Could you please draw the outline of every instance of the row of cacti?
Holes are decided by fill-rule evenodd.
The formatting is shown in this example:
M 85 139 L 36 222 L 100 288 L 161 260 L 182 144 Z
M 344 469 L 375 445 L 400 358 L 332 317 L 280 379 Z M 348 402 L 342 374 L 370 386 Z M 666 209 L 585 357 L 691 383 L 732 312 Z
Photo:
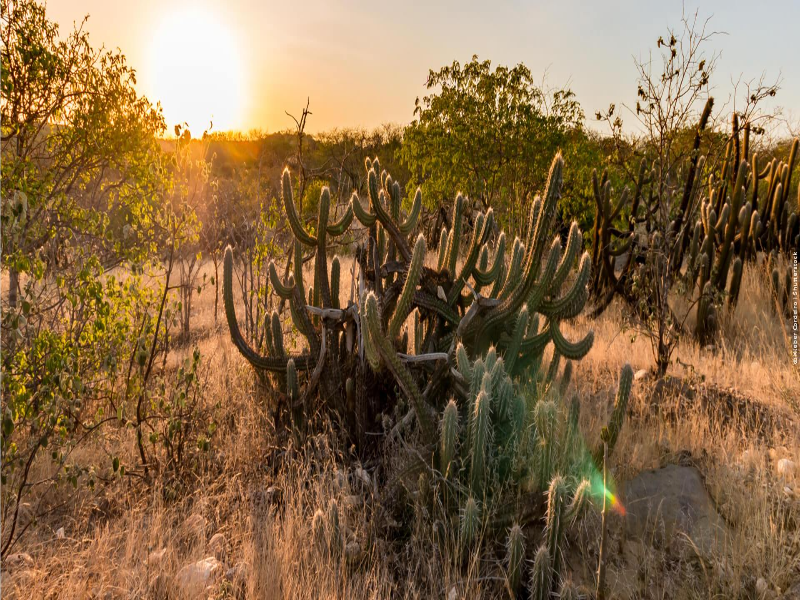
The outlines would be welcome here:
M 633 195 L 624 190 L 616 202 L 612 202 L 607 172 L 598 183 L 596 172 L 593 179 L 597 209 L 593 237 L 593 268 L 592 290 L 595 297 L 594 315 L 605 309 L 616 294 L 629 294 L 632 273 L 643 264 L 654 261 L 685 281 L 687 295 L 698 304 L 694 335 L 704 342 L 713 336 L 719 321 L 719 312 L 725 303 L 730 310 L 737 303 L 745 261 L 756 258 L 758 252 L 785 252 L 800 245 L 800 226 L 797 221 L 800 210 L 800 187 L 797 207 L 788 199 L 800 139 L 792 142 L 787 163 L 774 158 L 766 165 L 760 165 L 758 153 L 750 152 L 750 126 L 739 127 L 738 118 L 734 114 L 731 135 L 728 139 L 719 177 L 708 175 L 708 194 L 700 200 L 701 180 L 706 161 L 699 154 L 701 135 L 707 125 L 713 101 L 709 98 L 698 125 L 680 203 L 674 204 L 668 191 L 663 199 L 654 190 L 655 171 L 647 172 L 646 163 L 642 159 Z M 664 216 L 657 210 L 664 201 L 675 215 L 662 233 L 655 222 Z M 649 235 L 648 245 L 637 244 L 635 227 L 643 223 Z M 620 272 L 615 263 L 619 255 L 625 255 L 626 259 Z
M 365 441 L 364 434 L 380 422 L 381 415 L 392 414 L 394 395 L 375 392 L 398 389 L 413 409 L 422 437 L 430 442 L 436 438 L 435 415 L 444 408 L 441 400 L 456 383 L 451 378 L 459 343 L 471 359 L 485 355 L 491 345 L 506 362 L 511 378 L 517 378 L 540 359 L 551 342 L 559 355 L 575 360 L 588 353 L 594 339 L 591 332 L 575 343 L 561 334 L 561 322 L 579 315 L 587 299 L 592 260 L 585 253 L 575 272 L 583 237 L 574 223 L 564 245 L 555 233 L 555 216 L 561 189 L 563 162 L 559 155 L 553 161 L 544 195 L 532 203 L 526 237 L 514 240 L 510 261 L 506 255 L 506 238 L 502 232 L 492 240 L 495 230 L 492 210 L 478 214 L 469 233 L 466 228 L 465 199 L 459 195 L 454 203 L 452 229 L 443 233 L 436 270 L 425 266 L 427 246 L 424 236 L 414 234 L 422 205 L 419 189 L 403 210 L 400 184 L 382 169 L 377 159 L 366 161 L 368 205 L 355 193 L 339 218 L 334 220 L 330 191 L 322 189 L 315 227 L 309 227 L 295 208 L 289 170 L 283 172 L 282 199 L 293 237 L 293 253 L 284 279 L 273 262 L 268 268 L 277 310 L 288 307 L 294 327 L 305 339 L 306 351 L 290 353 L 283 338 L 281 313 L 275 312 L 267 325 L 265 353 L 258 352 L 243 338 L 236 320 L 232 283 L 233 249 L 226 249 L 223 282 L 226 315 L 234 344 L 257 370 L 272 373 L 277 384 L 285 390 L 297 427 L 302 431 L 307 414 L 323 405 L 343 417 L 357 444 Z M 341 260 L 328 257 L 329 238 L 342 236 L 358 222 L 366 232 L 366 240 L 355 247 L 354 279 L 347 302 L 340 301 Z M 313 259 L 314 283 L 304 281 L 303 264 Z M 425 356 L 410 360 L 408 353 Z M 539 331 L 540 317 L 547 320 Z

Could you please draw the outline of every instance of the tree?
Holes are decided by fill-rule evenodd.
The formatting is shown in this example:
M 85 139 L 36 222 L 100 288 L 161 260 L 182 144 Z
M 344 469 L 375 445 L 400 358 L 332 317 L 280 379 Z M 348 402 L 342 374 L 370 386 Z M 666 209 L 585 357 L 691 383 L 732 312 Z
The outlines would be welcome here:
M 413 177 L 408 186 L 415 187 L 420 182 L 429 209 L 450 203 L 453 190 L 459 190 L 484 207 L 504 207 L 508 226 L 518 233 L 524 221 L 526 196 L 542 187 L 549 159 L 558 149 L 567 144 L 573 134 L 582 135 L 583 112 L 569 89 L 547 90 L 535 84 L 529 69 L 523 63 L 511 68 L 499 66 L 493 69 L 490 61 L 473 56 L 471 61 L 462 66 L 458 61 L 428 74 L 427 88 L 433 92 L 415 102 L 415 119 L 405 131 L 402 155 Z
M 175 376 L 157 368 L 165 362 L 170 330 L 178 315 L 170 295 L 169 279 L 178 249 L 192 235 L 193 215 L 173 199 L 174 181 L 156 139 L 165 132 L 161 110 L 135 92 L 135 75 L 120 51 L 93 50 L 83 23 L 62 39 L 40 3 L 30 0 L 0 0 L 2 69 L 0 111 L 2 122 L 2 229 L 3 268 L 9 270 L 11 290 L 2 312 L 2 536 L 0 552 L 4 557 L 33 521 L 17 525 L 21 500 L 35 489 L 44 500 L 52 484 L 109 481 L 127 472 L 146 479 L 158 464 L 177 469 L 205 434 L 193 419 L 198 353 Z M 111 423 L 136 429 L 141 470 L 126 468 L 115 455 L 102 469 L 80 463 L 73 450 Z M 37 461 L 53 461 L 47 477 L 33 484 L 29 478 Z M 121 276 L 111 269 L 124 266 Z M 161 269 L 165 253 L 169 267 Z

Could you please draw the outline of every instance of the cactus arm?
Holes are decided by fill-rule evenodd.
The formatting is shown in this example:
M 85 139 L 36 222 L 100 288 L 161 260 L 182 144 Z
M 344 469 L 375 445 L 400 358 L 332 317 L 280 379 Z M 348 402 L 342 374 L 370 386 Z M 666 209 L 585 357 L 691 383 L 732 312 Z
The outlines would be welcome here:
M 437 270 L 441 272 L 444 268 L 447 254 L 447 248 L 449 244 L 449 239 L 450 235 L 446 228 L 443 225 L 440 235 L 439 242 L 437 266 Z
M 327 256 L 327 226 L 330 209 L 330 190 L 326 185 L 320 193 L 317 234 L 317 247 L 315 265 L 315 299 L 319 298 L 321 301 L 321 306 L 325 308 L 331 308 L 331 302 Z
M 581 247 L 582 237 L 580 229 L 577 223 L 573 221 L 570 228 L 564 254 L 553 277 L 552 282 L 549 287 L 549 294 L 557 293 L 570 272 L 580 251 Z
M 556 475 L 551 482 L 548 491 L 548 501 L 546 515 L 546 541 L 551 560 L 552 573 L 556 579 L 560 578 L 563 559 L 562 550 L 562 544 L 565 527 L 565 515 L 567 488 L 564 478 Z
M 591 329 L 584 338 L 574 343 L 566 340 L 561 332 L 557 322 L 552 320 L 550 324 L 550 329 L 554 344 L 559 353 L 565 357 L 572 360 L 580 360 L 587 354 L 593 345 L 594 338 L 594 334 Z
M 366 227 L 371 227 L 376 224 L 377 216 L 364 209 L 357 194 L 353 193 L 351 200 L 351 206 L 355 216 L 360 223 Z
M 225 252 L 223 263 L 223 298 L 227 323 L 230 331 L 232 342 L 248 362 L 256 369 L 277 372 L 286 372 L 286 358 L 278 358 L 264 357 L 251 348 L 242 335 L 237 321 L 233 296 L 233 263 L 232 248 L 228 246 Z M 304 354 L 293 358 L 298 369 L 305 370 L 311 368 L 312 360 L 310 355 Z
M 531 574 L 529 587 L 531 600 L 550 600 L 551 589 L 553 577 L 551 565 L 551 558 L 546 545 L 542 545 L 536 553 Z
M 303 247 L 301 242 L 296 239 L 294 243 L 294 271 L 295 285 L 299 291 L 302 298 L 305 298 L 306 294 L 304 286 L 303 275 L 303 258 L 302 253 Z
M 394 312 L 389 323 L 388 331 L 387 335 L 390 340 L 394 340 L 399 334 L 400 330 L 408 315 L 412 307 L 413 298 L 420 279 L 421 274 L 426 252 L 426 245 L 424 235 L 420 234 L 415 244 L 412 257 L 404 284 Z
M 508 585 L 515 598 L 521 586 L 522 574 L 525 561 L 525 550 L 524 535 L 520 526 L 516 524 L 510 530 L 506 546 L 507 552 L 506 561 L 507 579 Z
M 472 275 L 478 285 L 485 286 L 495 282 L 504 264 L 506 239 L 504 231 L 498 239 L 494 260 L 491 268 L 487 271 L 482 270 L 476 266 L 473 270 Z
M 332 224 L 328 225 L 326 229 L 328 234 L 337 237 L 345 233 L 352 223 L 354 217 L 354 213 L 352 204 L 349 204 L 344 214 L 340 220 Z
M 366 299 L 365 309 L 366 323 L 371 341 L 380 356 L 394 376 L 400 388 L 409 400 L 414 408 L 424 439 L 429 442 L 434 439 L 435 435 L 428 408 L 411 374 L 399 358 L 391 343 L 381 329 L 377 300 L 375 294 L 370 292 Z
M 516 324 L 512 333 L 511 340 L 505 351 L 505 360 L 508 372 L 512 372 L 514 368 L 515 363 L 518 358 L 521 345 L 528 327 L 529 318 L 529 314 L 527 306 L 523 306 L 517 318 Z
M 377 176 L 374 169 L 370 171 L 368 184 L 370 200 L 372 208 L 381 224 L 393 241 L 405 262 L 409 262 L 411 258 L 411 251 L 405 238 L 400 232 L 397 226 L 385 209 L 382 204 L 378 190 Z
M 493 216 L 491 207 L 485 216 L 481 213 L 477 217 L 469 250 L 459 276 L 453 284 L 448 294 L 448 304 L 452 304 L 458 299 L 467 280 L 472 273 L 477 262 L 483 238 L 490 228 Z
M 417 290 L 414 294 L 413 301 L 415 306 L 435 312 L 451 324 L 458 325 L 460 322 L 460 318 L 457 312 L 450 306 L 438 298 L 423 290 Z
M 270 261 L 268 269 L 270 281 L 277 295 L 284 300 L 288 300 L 293 294 L 294 283 L 293 282 L 285 286 L 280 280 L 274 262 Z
M 446 265 L 448 270 L 452 277 L 455 277 L 455 273 L 460 246 L 462 227 L 462 220 L 464 204 L 464 198 L 460 193 L 456 199 L 453 218 L 453 224 L 449 240 L 449 245 L 447 251 Z
M 402 234 L 407 236 L 412 233 L 412 232 L 416 227 L 422 204 L 421 194 L 421 190 L 417 188 L 412 205 L 411 209 L 405 221 L 399 225 L 399 229 Z
M 283 170 L 282 181 L 282 197 L 287 217 L 295 238 L 305 245 L 310 246 L 314 246 L 317 241 L 315 237 L 307 233 L 304 228 L 294 205 L 289 168 Z
M 333 308 L 340 308 L 340 272 L 341 270 L 339 257 L 335 255 L 331 263 L 330 284 L 330 288 L 331 304 Z
M 556 300 L 546 300 L 542 302 L 537 310 L 549 318 L 566 318 L 565 314 L 574 315 L 580 312 L 585 304 L 586 298 L 586 287 L 589 281 L 591 274 L 591 261 L 588 253 L 584 253 L 579 266 L 578 273 L 570 289 L 560 298 Z

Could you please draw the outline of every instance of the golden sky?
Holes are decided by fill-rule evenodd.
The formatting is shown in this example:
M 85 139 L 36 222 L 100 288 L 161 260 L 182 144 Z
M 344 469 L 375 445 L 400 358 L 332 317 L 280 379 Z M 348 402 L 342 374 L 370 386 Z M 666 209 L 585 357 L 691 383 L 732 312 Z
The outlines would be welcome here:
M 204 130 L 213 118 L 215 131 L 260 129 L 273 132 L 294 125 L 284 111 L 298 114 L 310 97 L 309 132 L 352 126 L 372 127 L 384 123 L 406 123 L 412 119 L 415 97 L 424 95 L 427 72 L 456 60 L 467 63 L 473 54 L 507 65 L 524 62 L 537 77 L 546 73 L 548 86 L 571 86 L 588 117 L 612 102 L 635 104 L 636 76 L 632 57 L 646 55 L 667 26 L 679 26 L 682 3 L 676 0 L 545 1 L 480 3 L 413 0 L 400 4 L 312 0 L 303 3 L 247 0 L 187 2 L 183 0 L 49 0 L 48 15 L 65 29 L 89 14 L 88 30 L 95 46 L 119 47 L 137 71 L 140 91 L 154 101 L 161 100 L 169 126 L 186 120 L 194 132 Z M 756 78 L 765 72 L 769 81 L 781 76 L 783 84 L 775 102 L 795 124 L 800 118 L 800 45 L 796 28 L 800 20 L 800 0 L 767 0 L 759 12 L 775 18 L 754 17 L 753 2 L 712 0 L 701 2 L 701 17 L 712 17 L 709 28 L 724 32 L 709 43 L 708 52 L 722 52 L 715 80 L 718 106 L 728 100 L 735 80 Z M 686 1 L 686 13 L 693 12 L 698 1 Z

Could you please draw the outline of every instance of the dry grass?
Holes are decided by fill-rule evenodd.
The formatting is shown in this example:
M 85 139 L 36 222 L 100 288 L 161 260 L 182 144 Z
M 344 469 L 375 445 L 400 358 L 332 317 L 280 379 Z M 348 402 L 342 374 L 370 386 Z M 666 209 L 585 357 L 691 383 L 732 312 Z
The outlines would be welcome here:
M 169 581 L 182 566 L 213 554 L 210 538 L 220 532 L 226 541 L 218 552 L 228 566 L 243 564 L 243 580 L 219 578 L 203 597 L 233 597 L 240 582 L 247 598 L 327 598 L 446 597 L 455 588 L 457 597 L 505 596 L 495 565 L 503 549 L 491 548 L 479 557 L 461 558 L 451 545 L 435 545 L 426 515 L 414 515 L 415 528 L 404 539 L 392 540 L 383 535 L 395 515 L 386 514 L 380 485 L 356 477 L 352 459 L 331 430 L 297 449 L 271 425 L 268 397 L 259 391 L 252 372 L 230 343 L 221 309 L 218 325 L 214 324 L 213 287 L 200 296 L 193 318 L 197 343 L 203 355 L 201 377 L 206 403 L 221 403 L 219 426 L 208 462 L 189 484 L 166 483 L 147 491 L 132 480 L 94 490 L 61 488 L 48 503 L 56 508 L 33 527 L 14 550 L 32 555 L 33 568 L 3 568 L 2 593 L 7 598 L 105 598 L 176 597 Z M 724 422 L 708 406 L 679 404 L 680 418 L 671 418 L 680 399 L 667 393 L 654 403 L 651 377 L 636 380 L 629 418 L 615 453 L 614 473 L 621 485 L 641 470 L 676 462 L 690 462 L 698 467 L 732 533 L 724 548 L 714 557 L 677 559 L 666 549 L 648 547 L 638 552 L 639 569 L 630 577 L 622 559 L 627 549 L 614 529 L 612 577 L 621 579 L 618 596 L 647 598 L 752 597 L 756 580 L 762 577 L 775 595 L 800 578 L 800 503 L 796 483 L 777 479 L 774 461 L 787 456 L 800 465 L 797 401 L 800 396 L 800 372 L 790 364 L 785 329 L 770 309 L 768 293 L 756 269 L 746 269 L 741 300 L 732 318 L 724 319 L 722 341 L 717 349 L 701 348 L 687 338 L 679 343 L 671 375 L 710 391 L 734 390 L 738 398 L 748 398 L 787 424 L 758 436 L 746 416 Z M 593 324 L 579 320 L 572 325 L 576 334 L 592 326 L 596 335 L 594 349 L 576 368 L 573 384 L 582 400 L 582 428 L 588 440 L 597 439 L 599 428 L 606 420 L 620 367 L 629 361 L 636 371 L 653 365 L 649 342 L 623 326 L 622 307 L 614 306 Z M 336 497 L 352 552 L 343 560 L 319 551 L 312 541 L 311 521 L 316 508 L 325 507 Z M 597 521 L 595 517 L 573 534 L 572 564 L 577 579 L 590 585 L 596 558 Z M 134 455 L 133 434 L 125 429 L 80 450 L 88 463 L 113 447 Z M 343 261 L 341 295 L 344 302 L 350 295 L 349 261 Z M 398 449 L 372 472 L 381 472 L 403 452 Z M 191 515 L 202 515 L 204 526 L 186 529 Z M 64 526 L 65 537 L 58 540 L 55 531 Z

